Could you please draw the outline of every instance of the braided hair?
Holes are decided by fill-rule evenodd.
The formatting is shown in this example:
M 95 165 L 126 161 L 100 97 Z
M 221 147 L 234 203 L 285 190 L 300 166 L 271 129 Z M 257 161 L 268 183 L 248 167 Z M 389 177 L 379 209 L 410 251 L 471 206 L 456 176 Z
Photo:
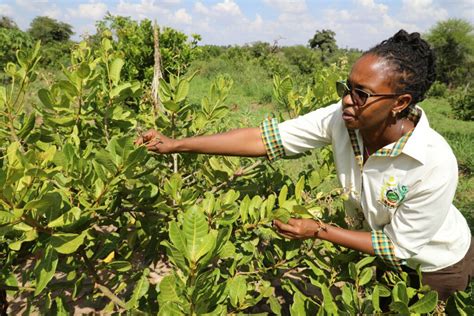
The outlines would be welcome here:
M 394 84 L 395 93 L 409 93 L 412 97 L 410 107 L 424 99 L 426 93 L 434 81 L 436 76 L 435 69 L 435 57 L 433 51 L 425 40 L 421 39 L 420 34 L 416 32 L 410 34 L 402 29 L 393 36 L 377 45 L 364 53 L 364 55 L 371 54 L 382 58 L 388 62 L 398 79 Z

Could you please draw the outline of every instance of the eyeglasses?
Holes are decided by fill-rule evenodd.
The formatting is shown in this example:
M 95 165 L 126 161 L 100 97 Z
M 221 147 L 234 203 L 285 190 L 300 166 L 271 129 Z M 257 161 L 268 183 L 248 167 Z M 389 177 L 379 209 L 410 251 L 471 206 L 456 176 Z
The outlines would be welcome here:
M 336 82 L 336 90 L 339 97 L 342 98 L 349 94 L 354 105 L 360 108 L 364 106 L 366 102 L 369 97 L 378 96 L 399 96 L 403 94 L 374 94 L 370 93 L 358 88 L 352 88 L 347 81 L 342 80 Z

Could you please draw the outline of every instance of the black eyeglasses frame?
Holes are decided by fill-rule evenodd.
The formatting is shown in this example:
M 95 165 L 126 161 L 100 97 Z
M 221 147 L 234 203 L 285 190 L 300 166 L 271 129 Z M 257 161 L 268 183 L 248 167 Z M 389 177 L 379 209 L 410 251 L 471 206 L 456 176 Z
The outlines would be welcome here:
M 365 107 L 367 102 L 368 98 L 373 97 L 379 96 L 384 97 L 393 97 L 401 95 L 405 93 L 384 93 L 386 94 L 378 93 L 371 93 L 358 88 L 350 88 L 346 80 L 336 81 L 336 91 L 339 97 L 342 98 L 348 94 L 350 95 L 353 103 L 356 107 L 361 108 Z M 354 91 L 357 92 L 358 96 L 354 98 Z M 361 97 L 360 95 L 361 93 L 366 96 Z

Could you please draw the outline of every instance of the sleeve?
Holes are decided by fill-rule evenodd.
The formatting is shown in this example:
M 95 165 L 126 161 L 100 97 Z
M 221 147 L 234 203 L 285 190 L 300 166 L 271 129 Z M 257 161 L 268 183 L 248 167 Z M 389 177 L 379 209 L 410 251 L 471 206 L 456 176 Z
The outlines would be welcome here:
M 442 151 L 438 151 L 437 163 L 430 168 L 423 177 L 419 179 L 414 187 L 409 189 L 406 198 L 397 209 L 394 213 L 391 222 L 383 227 L 383 232 L 393 244 L 395 256 L 400 259 L 408 259 L 418 254 L 426 244 L 430 242 L 440 229 L 449 214 L 456 189 L 458 172 L 456 160 L 448 146 Z
M 388 266 L 397 271 L 400 272 L 402 271 L 401 267 L 402 261 L 396 257 L 393 244 L 389 238 L 385 235 L 383 231 L 374 230 L 371 234 L 372 242 L 375 254 L 381 258 Z
M 260 124 L 261 135 L 264 145 L 266 149 L 267 155 L 269 160 L 272 161 L 276 160 L 285 156 L 285 154 L 280 135 L 279 130 L 278 123 L 277 119 L 273 118 L 269 118 L 265 120 Z
M 337 117 L 341 117 L 341 103 L 339 102 L 324 108 L 321 108 L 302 116 L 277 124 L 277 119 L 267 119 L 260 125 L 262 138 L 266 147 L 268 156 L 271 161 L 286 155 L 291 156 L 316 148 L 331 144 L 332 138 L 332 128 Z

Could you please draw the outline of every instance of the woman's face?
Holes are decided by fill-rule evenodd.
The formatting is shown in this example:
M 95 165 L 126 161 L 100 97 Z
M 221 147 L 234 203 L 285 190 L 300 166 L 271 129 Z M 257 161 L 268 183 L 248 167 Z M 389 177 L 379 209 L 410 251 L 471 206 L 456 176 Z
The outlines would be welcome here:
M 358 107 L 358 105 L 353 103 L 351 96 L 348 94 L 342 98 L 343 108 L 343 119 L 347 128 L 351 129 L 370 130 L 383 130 L 391 120 L 392 112 L 397 100 L 397 96 L 370 96 L 362 107 Z M 348 79 L 348 84 L 351 88 L 357 88 L 372 94 L 391 94 L 396 92 L 393 89 L 393 80 L 397 80 L 389 64 L 383 59 L 374 55 L 368 54 L 359 58 L 353 66 Z

